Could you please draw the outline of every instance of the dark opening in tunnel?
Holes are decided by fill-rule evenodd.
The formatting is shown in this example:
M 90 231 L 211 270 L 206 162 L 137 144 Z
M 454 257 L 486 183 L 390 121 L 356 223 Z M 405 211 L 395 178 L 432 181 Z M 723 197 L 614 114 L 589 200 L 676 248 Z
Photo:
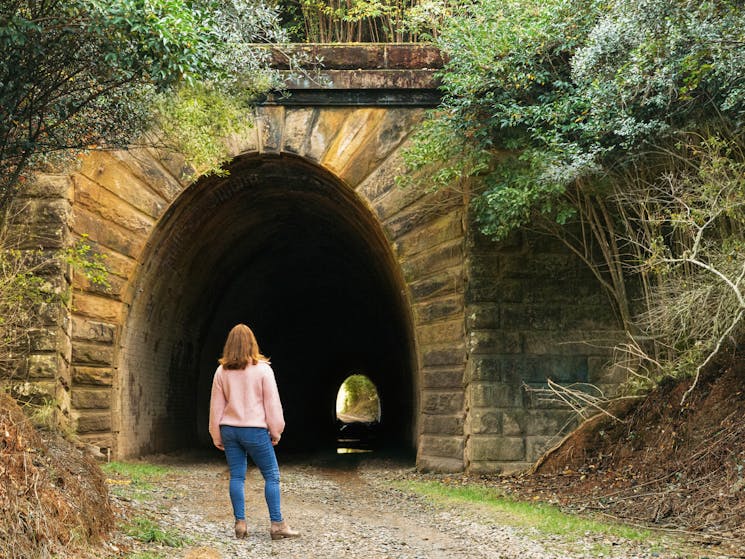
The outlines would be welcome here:
M 405 293 L 392 253 L 373 214 L 353 191 L 319 168 L 297 158 L 282 156 L 242 157 L 231 164 L 229 176 L 204 179 L 189 187 L 174 204 L 153 236 L 135 288 L 122 339 L 119 364 L 120 412 L 118 454 L 133 455 L 210 444 L 207 423 L 210 386 L 225 337 L 231 326 L 243 321 L 254 330 L 263 353 L 272 359 L 287 422 L 281 450 L 317 450 L 336 446 L 335 401 L 339 387 L 351 371 L 364 370 L 375 384 L 386 412 L 380 427 L 380 439 L 387 446 L 413 453 L 416 406 L 412 335 Z

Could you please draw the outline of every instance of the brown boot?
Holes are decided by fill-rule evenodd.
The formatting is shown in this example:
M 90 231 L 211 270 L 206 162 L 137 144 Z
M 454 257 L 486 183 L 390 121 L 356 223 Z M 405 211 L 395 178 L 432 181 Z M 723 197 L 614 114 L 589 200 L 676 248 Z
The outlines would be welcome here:
M 235 524 L 235 532 L 236 538 L 241 539 L 245 538 L 247 534 L 247 526 L 245 520 L 237 520 Z
M 277 540 L 285 538 L 299 537 L 300 533 L 296 530 L 292 530 L 284 520 L 280 522 L 271 522 L 270 533 L 272 540 Z

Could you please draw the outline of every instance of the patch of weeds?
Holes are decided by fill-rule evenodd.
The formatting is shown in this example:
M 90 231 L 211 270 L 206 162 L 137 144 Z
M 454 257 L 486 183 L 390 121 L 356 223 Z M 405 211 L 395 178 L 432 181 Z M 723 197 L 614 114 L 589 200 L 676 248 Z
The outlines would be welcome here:
M 128 524 L 123 529 L 124 533 L 144 543 L 155 543 L 171 547 L 182 547 L 188 540 L 173 530 L 165 530 L 159 527 L 156 523 L 149 519 L 144 517 L 136 517 Z
M 591 518 L 564 513 L 554 506 L 542 503 L 534 503 L 515 500 L 491 488 L 480 486 L 451 486 L 433 481 L 410 481 L 396 484 L 400 489 L 407 490 L 428 497 L 436 502 L 453 503 L 471 503 L 486 507 L 499 516 L 500 522 L 523 528 L 533 528 L 544 533 L 580 538 L 590 533 L 649 543 L 650 531 L 619 524 L 598 521 Z
M 103 464 L 102 469 L 107 476 L 107 482 L 113 494 L 120 497 L 126 497 L 137 500 L 144 500 L 148 498 L 150 492 L 154 487 L 153 483 L 166 476 L 170 471 L 167 467 L 144 463 L 115 462 Z
M 166 559 L 166 556 L 160 553 L 148 552 L 137 552 L 126 556 L 126 559 Z

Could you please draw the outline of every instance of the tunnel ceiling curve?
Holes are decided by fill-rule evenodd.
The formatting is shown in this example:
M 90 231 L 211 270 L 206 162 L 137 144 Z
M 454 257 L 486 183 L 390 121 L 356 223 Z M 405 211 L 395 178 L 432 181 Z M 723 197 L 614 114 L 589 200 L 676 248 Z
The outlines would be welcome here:
M 122 339 L 119 363 L 121 403 L 120 448 L 127 455 L 209 443 L 206 431 L 210 384 L 227 330 L 240 321 L 252 326 L 264 354 L 270 357 L 276 374 L 288 424 L 285 440 L 288 447 L 314 447 L 330 444 L 334 437 L 334 404 L 339 384 L 352 372 L 363 372 L 377 384 L 386 414 L 387 441 L 404 448 L 413 448 L 413 343 L 403 284 L 387 242 L 373 215 L 355 193 L 325 171 L 296 157 L 280 156 L 243 156 L 232 163 L 227 177 L 211 177 L 195 182 L 172 206 L 153 235 L 131 296 L 132 302 Z

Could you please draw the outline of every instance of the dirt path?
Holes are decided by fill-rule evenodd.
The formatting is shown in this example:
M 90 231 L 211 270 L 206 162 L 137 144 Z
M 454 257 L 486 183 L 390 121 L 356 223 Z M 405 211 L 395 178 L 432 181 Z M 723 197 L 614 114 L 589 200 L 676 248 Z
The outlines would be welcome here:
M 146 495 L 125 503 L 128 517 L 148 516 L 165 528 L 177 531 L 190 540 L 183 548 L 167 548 L 137 543 L 130 538 L 118 537 L 108 548 L 115 556 L 126 557 L 139 549 L 170 558 L 203 559 L 262 558 L 295 559 L 530 559 L 611 557 L 630 558 L 658 557 L 662 559 L 705 557 L 697 553 L 659 544 L 642 544 L 611 537 L 586 534 L 579 539 L 541 534 L 531 528 L 514 528 L 478 505 L 444 506 L 397 488 L 396 482 L 416 475 L 408 465 L 380 459 L 360 459 L 357 455 L 326 460 L 319 459 L 293 464 L 281 463 L 283 512 L 291 525 L 303 533 L 302 538 L 272 542 L 268 535 L 268 517 L 263 498 L 263 483 L 257 471 L 252 468 L 247 478 L 247 518 L 249 534 L 245 540 L 236 540 L 232 535 L 233 520 L 228 495 L 228 469 L 222 461 L 177 459 L 161 460 L 172 472 Z

